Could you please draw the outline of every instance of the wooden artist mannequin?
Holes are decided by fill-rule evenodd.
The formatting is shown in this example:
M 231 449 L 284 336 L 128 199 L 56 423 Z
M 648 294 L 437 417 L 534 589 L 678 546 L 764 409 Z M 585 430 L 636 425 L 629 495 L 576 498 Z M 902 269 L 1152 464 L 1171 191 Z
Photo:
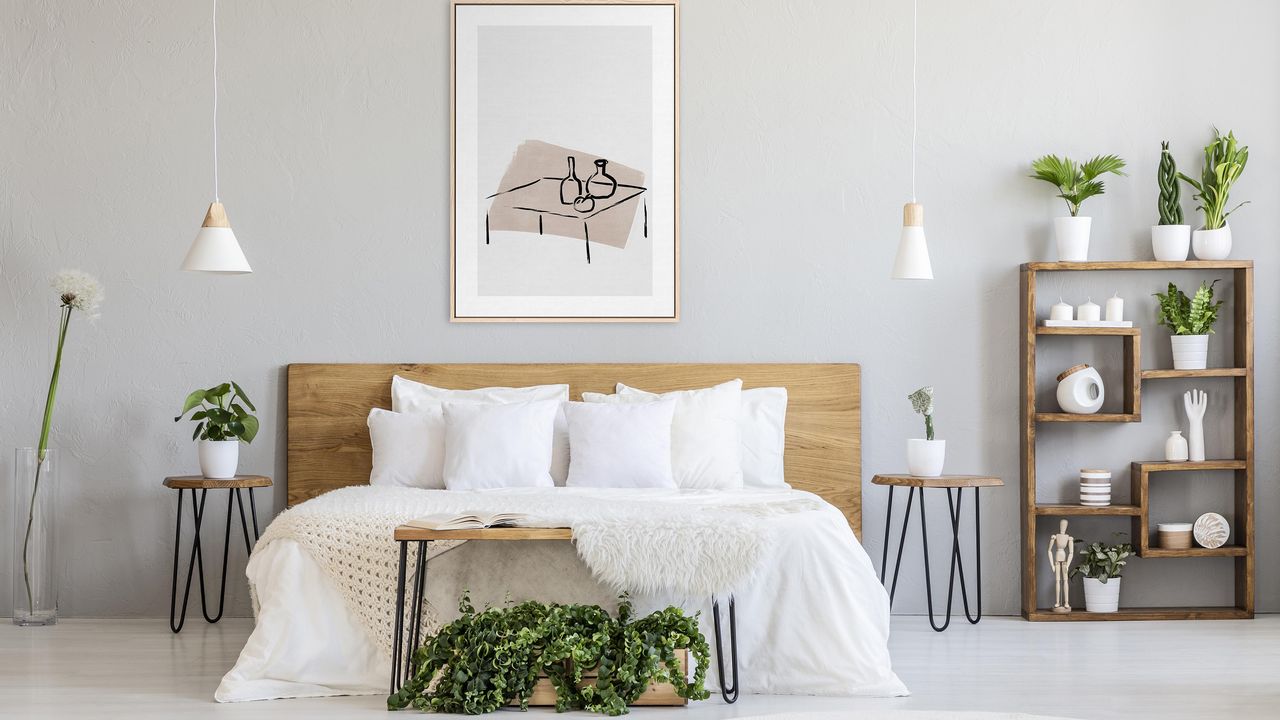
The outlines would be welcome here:
M 1074 556 L 1074 539 L 1067 533 L 1068 521 L 1064 518 L 1060 523 L 1059 533 L 1052 535 L 1049 540 L 1049 545 L 1047 550 L 1049 561 L 1055 577 L 1055 602 L 1052 612 L 1061 613 L 1071 613 L 1071 607 L 1069 601 L 1069 569 Z

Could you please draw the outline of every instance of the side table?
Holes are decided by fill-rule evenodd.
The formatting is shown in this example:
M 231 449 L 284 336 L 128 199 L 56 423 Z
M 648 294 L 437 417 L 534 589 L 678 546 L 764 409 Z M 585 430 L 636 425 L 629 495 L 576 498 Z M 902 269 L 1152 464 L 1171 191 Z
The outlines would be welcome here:
M 888 486 L 889 490 L 880 578 L 885 583 L 892 517 L 894 488 L 901 486 L 909 488 L 890 591 L 891 605 L 895 595 L 912 505 L 917 489 L 920 493 L 919 511 L 923 550 L 923 561 L 927 604 L 930 626 L 937 632 L 945 631 L 950 624 L 953 602 L 955 579 L 959 576 L 962 602 L 966 618 L 971 624 L 979 623 L 982 615 L 981 586 L 980 511 L 978 492 L 981 487 L 1003 487 L 1002 479 L 986 476 L 959 475 L 930 477 L 885 474 L 873 476 L 873 484 Z M 946 489 L 952 533 L 952 546 L 945 618 L 940 626 L 934 616 L 928 545 L 928 538 L 924 494 L 926 488 Z M 960 546 L 959 531 L 963 490 L 971 487 L 973 496 L 974 539 L 976 574 L 976 614 L 971 614 Z
M 170 628 L 175 634 L 181 631 L 185 621 L 193 571 L 198 572 L 202 613 L 207 622 L 216 623 L 222 618 L 224 604 L 233 502 L 238 506 L 247 555 L 253 551 L 240 489 L 247 489 L 253 525 L 254 541 L 258 538 L 259 532 L 253 493 L 254 488 L 269 487 L 273 484 L 269 477 L 254 475 L 240 475 L 224 479 L 210 479 L 198 476 L 168 476 L 163 482 L 164 486 L 178 491 L 179 497 L 175 527 L 175 542 L 170 605 Z M 207 609 L 201 540 L 201 530 L 206 498 L 208 490 L 228 490 L 227 518 L 224 534 L 224 547 L 218 610 L 212 618 Z M 184 491 L 190 491 L 194 526 L 193 538 L 180 616 L 176 613 L 176 607 Z

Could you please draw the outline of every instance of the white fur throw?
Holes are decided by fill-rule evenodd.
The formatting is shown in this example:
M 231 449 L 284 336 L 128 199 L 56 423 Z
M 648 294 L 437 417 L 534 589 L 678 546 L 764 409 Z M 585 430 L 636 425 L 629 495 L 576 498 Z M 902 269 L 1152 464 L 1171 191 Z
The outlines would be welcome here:
M 773 542 L 768 516 L 820 509 L 823 501 L 807 493 L 786 490 L 698 491 L 633 489 L 537 488 L 471 492 L 364 486 L 336 490 L 296 506 L 278 516 L 264 532 L 257 546 L 262 547 L 277 539 L 290 538 L 301 544 L 335 581 L 353 614 L 383 649 L 389 652 L 393 626 L 399 545 L 393 541 L 393 528 L 410 520 L 432 514 L 477 511 L 507 511 L 528 514 L 531 526 L 571 528 L 578 554 L 599 580 L 613 589 L 643 595 L 665 590 L 694 597 L 728 592 L 749 580 Z M 434 608 L 427 607 L 423 620 L 426 632 L 435 632 L 440 624 Z M 431 542 L 428 559 L 455 547 L 460 541 Z M 409 567 L 412 572 L 414 554 L 411 545 Z

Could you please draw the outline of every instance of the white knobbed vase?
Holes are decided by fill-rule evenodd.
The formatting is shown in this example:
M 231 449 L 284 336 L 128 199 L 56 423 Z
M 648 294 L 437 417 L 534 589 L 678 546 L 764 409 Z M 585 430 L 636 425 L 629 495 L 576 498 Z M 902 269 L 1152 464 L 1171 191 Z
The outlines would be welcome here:
M 1188 370 L 1205 369 L 1207 365 L 1207 346 L 1209 335 L 1171 335 L 1171 343 L 1173 355 L 1174 369 L 1179 370 Z
M 1156 225 L 1151 227 L 1152 247 L 1155 260 L 1165 262 L 1181 262 L 1187 260 L 1191 245 L 1191 229 L 1189 225 Z
M 201 470 L 204 477 L 210 479 L 223 479 L 235 477 L 238 465 L 239 440 L 200 440 L 198 444 L 198 453 Z
M 1068 262 L 1083 262 L 1087 261 L 1090 237 L 1091 217 L 1066 216 L 1054 218 L 1054 231 L 1059 261 Z
M 908 470 L 911 475 L 921 477 L 936 477 L 942 475 L 945 459 L 945 440 L 909 439 L 907 447 L 907 460 Z
M 1084 577 L 1084 586 L 1086 611 L 1092 613 L 1117 613 L 1120 588 L 1122 578 L 1118 577 L 1108 579 L 1106 583 L 1092 577 Z
M 1232 235 L 1229 223 L 1224 223 L 1223 227 L 1211 230 L 1199 229 L 1193 233 L 1192 248 L 1197 259 L 1204 260 L 1223 260 L 1229 257 L 1232 247 Z

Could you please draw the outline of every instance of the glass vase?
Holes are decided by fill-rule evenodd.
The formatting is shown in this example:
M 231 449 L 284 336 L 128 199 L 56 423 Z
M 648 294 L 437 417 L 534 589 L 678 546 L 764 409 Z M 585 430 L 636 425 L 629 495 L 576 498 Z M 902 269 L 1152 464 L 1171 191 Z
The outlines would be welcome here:
M 22 626 L 54 625 L 57 620 L 56 541 L 56 501 L 58 459 L 56 450 L 46 450 L 42 461 L 36 448 L 18 448 L 15 453 L 14 533 L 12 573 L 13 623 Z

